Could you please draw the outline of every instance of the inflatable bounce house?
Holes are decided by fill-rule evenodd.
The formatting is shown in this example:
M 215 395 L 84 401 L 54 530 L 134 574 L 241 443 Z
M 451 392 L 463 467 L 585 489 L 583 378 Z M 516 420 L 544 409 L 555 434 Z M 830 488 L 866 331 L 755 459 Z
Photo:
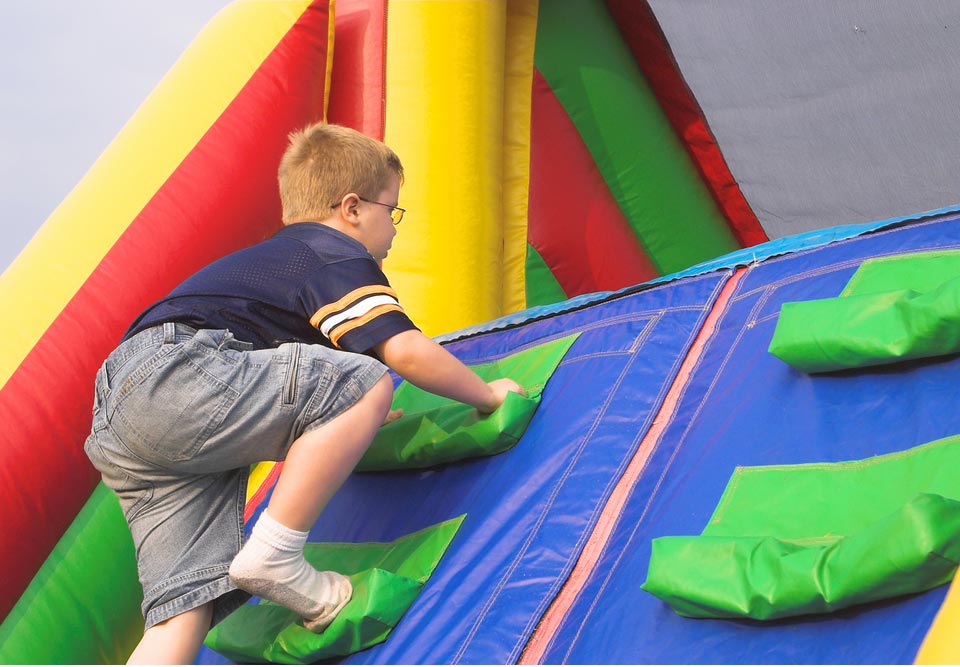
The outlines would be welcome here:
M 960 558 L 960 245 L 960 114 L 960 7 L 946 2 L 703 3 L 690 0 L 236 0 L 213 19 L 0 280 L 0 304 L 7 315 L 0 364 L 2 533 L 0 660 L 5 663 L 96 663 L 125 661 L 143 630 L 133 548 L 120 508 L 83 454 L 97 369 L 135 316 L 197 268 L 280 229 L 275 169 L 290 132 L 318 119 L 349 125 L 389 143 L 407 169 L 400 202 L 408 211 L 384 269 L 414 320 L 478 372 L 515 374 L 528 389 L 529 400 L 483 419 L 399 385 L 395 397 L 413 419 L 382 429 L 371 460 L 349 479 L 311 532 L 311 559 L 354 577 L 356 597 L 324 634 L 309 633 L 280 607 L 254 599 L 210 632 L 199 662 L 507 663 L 960 663 L 960 595 L 949 587 Z M 266 461 L 251 472 L 246 508 L 247 523 L 261 511 L 279 467 Z

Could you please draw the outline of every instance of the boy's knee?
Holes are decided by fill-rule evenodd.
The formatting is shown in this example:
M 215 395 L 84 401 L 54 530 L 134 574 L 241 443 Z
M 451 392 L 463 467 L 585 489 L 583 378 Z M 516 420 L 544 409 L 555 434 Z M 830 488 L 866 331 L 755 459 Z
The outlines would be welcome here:
M 393 383 L 388 373 L 386 374 L 370 389 L 369 395 L 374 398 L 382 409 L 384 413 L 388 412 L 392 403 L 394 390 Z

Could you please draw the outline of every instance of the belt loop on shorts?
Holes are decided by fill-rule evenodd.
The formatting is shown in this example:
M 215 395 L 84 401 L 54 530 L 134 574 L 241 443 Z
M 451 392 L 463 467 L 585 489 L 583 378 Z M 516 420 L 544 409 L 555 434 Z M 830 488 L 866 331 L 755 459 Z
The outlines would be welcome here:
M 175 343 L 176 329 L 175 323 L 171 322 L 165 322 L 163 325 L 163 344 L 171 344 Z

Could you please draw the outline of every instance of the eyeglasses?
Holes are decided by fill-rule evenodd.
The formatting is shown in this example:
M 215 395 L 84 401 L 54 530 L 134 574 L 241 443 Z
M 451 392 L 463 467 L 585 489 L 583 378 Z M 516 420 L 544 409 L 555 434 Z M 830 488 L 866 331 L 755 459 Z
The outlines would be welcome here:
M 357 197 L 362 201 L 383 206 L 391 209 L 390 216 L 394 225 L 399 225 L 405 212 L 405 209 L 397 206 L 394 206 L 384 203 L 365 199 L 361 197 Z
M 369 200 L 358 196 L 358 199 L 367 203 L 371 203 L 383 206 L 391 209 L 390 216 L 394 226 L 399 225 L 405 213 L 405 209 L 397 206 L 393 206 L 385 203 Z M 331 209 L 336 209 L 340 204 L 336 203 L 331 206 Z

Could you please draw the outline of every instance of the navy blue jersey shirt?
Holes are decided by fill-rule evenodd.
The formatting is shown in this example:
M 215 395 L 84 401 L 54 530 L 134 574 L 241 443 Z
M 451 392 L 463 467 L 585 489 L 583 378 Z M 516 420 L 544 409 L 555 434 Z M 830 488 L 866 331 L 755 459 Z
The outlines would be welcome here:
M 285 227 L 267 240 L 224 257 L 194 274 L 161 300 L 149 307 L 131 326 L 124 338 L 163 322 L 177 322 L 199 329 L 229 329 L 237 339 L 252 343 L 255 348 L 270 348 L 292 341 L 321 344 L 353 352 L 366 353 L 374 346 L 397 333 L 416 328 L 404 312 L 386 278 L 373 258 L 360 242 L 326 225 L 302 222 Z

